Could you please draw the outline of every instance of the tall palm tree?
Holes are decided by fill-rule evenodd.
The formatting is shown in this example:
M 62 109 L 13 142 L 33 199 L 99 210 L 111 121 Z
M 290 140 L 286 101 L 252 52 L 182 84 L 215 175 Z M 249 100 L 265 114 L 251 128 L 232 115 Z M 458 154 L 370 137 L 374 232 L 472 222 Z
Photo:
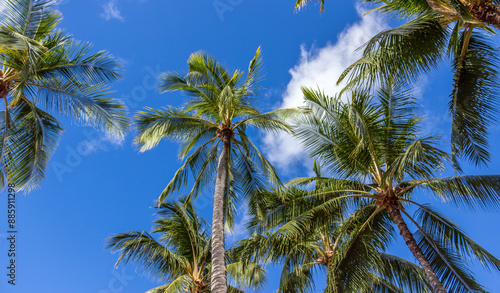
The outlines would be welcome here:
M 189 196 L 195 196 L 215 177 L 212 230 L 213 256 L 212 292 L 226 292 L 224 233 L 225 217 L 230 228 L 233 224 L 235 204 L 239 197 L 245 197 L 264 187 L 267 177 L 275 183 L 280 182 L 274 169 L 249 138 L 247 134 L 247 126 L 268 131 L 287 130 L 288 128 L 283 119 L 297 112 L 295 109 L 284 109 L 261 114 L 252 104 L 260 89 L 258 83 L 261 77 L 261 57 L 259 48 L 250 63 L 247 76 L 241 83 L 243 73 L 237 70 L 230 72 L 208 54 L 201 52 L 193 53 L 188 60 L 189 73 L 181 74 L 171 72 L 163 74 L 160 78 L 160 87 L 163 92 L 180 90 L 188 95 L 185 108 L 166 107 L 160 110 L 149 109 L 136 115 L 135 124 L 139 131 L 136 142 L 140 147 L 140 151 L 146 151 L 156 146 L 163 137 L 181 142 L 180 155 L 184 162 L 160 196 L 159 201 L 163 201 L 168 194 L 174 192 L 187 183 L 190 171 L 196 177 Z
M 212 269 L 211 262 L 211 244 L 209 228 L 206 222 L 198 216 L 190 199 L 182 198 L 177 202 L 165 202 L 160 205 L 157 213 L 160 217 L 153 229 L 153 234 L 159 234 L 159 241 L 145 231 L 131 231 L 118 234 L 108 239 L 108 248 L 114 252 L 119 252 L 120 256 L 116 264 L 125 263 L 135 263 L 143 269 L 144 273 L 155 279 L 165 280 L 169 283 L 152 289 L 146 293 L 188 292 L 195 293 L 210 292 L 210 277 Z M 233 283 L 241 287 L 251 287 L 255 289 L 261 288 L 265 281 L 265 271 L 260 265 L 253 263 L 248 263 L 245 267 L 229 253 L 227 271 Z M 243 292 L 232 286 L 228 286 L 229 292 Z
M 379 213 L 388 213 L 411 251 L 423 268 L 435 292 L 484 292 L 483 288 L 477 283 L 468 269 L 459 263 L 461 259 L 477 258 L 484 265 L 500 271 L 500 261 L 464 234 L 455 224 L 438 213 L 433 207 L 419 203 L 413 199 L 415 192 L 425 191 L 459 207 L 493 209 L 500 205 L 500 175 L 469 175 L 436 178 L 435 174 L 443 172 L 449 156 L 436 146 L 439 141 L 438 137 L 419 135 L 419 118 L 415 116 L 415 109 L 411 96 L 404 87 L 386 84 L 378 91 L 376 104 L 367 92 L 353 91 L 349 102 L 343 102 L 340 97 L 330 98 L 319 90 L 303 89 L 307 106 L 313 112 L 302 116 L 297 123 L 296 134 L 313 156 L 332 171 L 335 177 L 327 179 L 328 185 L 318 190 L 309 191 L 308 197 L 289 203 L 287 209 L 279 206 L 268 215 L 267 219 L 281 218 L 284 211 L 292 209 L 299 215 L 282 227 L 289 233 L 300 233 L 304 227 L 311 229 L 317 225 L 324 225 L 331 214 L 364 198 L 369 200 L 374 210 L 364 225 L 368 225 Z M 407 217 L 417 228 L 415 235 L 410 232 L 403 215 Z M 407 211 L 406 206 L 417 207 L 417 214 L 412 217 Z M 313 205 L 303 204 L 309 200 Z
M 126 109 L 120 100 L 104 97 L 109 93 L 108 84 L 118 78 L 121 67 L 115 59 L 104 51 L 91 54 L 91 44 L 75 41 L 71 36 L 56 28 L 62 15 L 52 7 L 56 1 L 40 0 L 7 0 L 2 2 L 2 14 L 0 18 L 0 97 L 5 107 L 0 113 L 0 187 L 4 187 L 6 181 L 29 191 L 41 183 L 49 160 L 56 148 L 63 129 L 53 114 L 66 116 L 76 123 L 97 127 L 121 139 L 127 130 Z
M 318 270 L 326 273 L 326 286 L 324 292 L 433 292 L 422 269 L 414 264 L 405 260 L 385 253 L 388 245 L 394 238 L 394 230 L 389 216 L 386 212 L 378 213 L 372 218 L 369 226 L 363 227 L 376 208 L 366 202 L 360 202 L 355 212 L 344 216 L 345 210 L 337 209 L 327 217 L 332 221 L 310 228 L 300 227 L 301 233 L 294 233 L 289 224 L 294 218 L 301 216 L 302 208 L 299 212 L 289 203 L 302 204 L 312 209 L 321 201 L 312 201 L 303 199 L 309 195 L 307 191 L 291 186 L 285 192 L 279 189 L 259 192 L 260 204 L 268 213 L 281 207 L 281 213 L 271 220 L 254 215 L 253 228 L 265 227 L 264 233 L 254 233 L 251 238 L 240 241 L 236 250 L 246 261 L 251 259 L 283 265 L 279 292 L 314 292 L 314 272 Z M 323 179 L 315 161 L 316 177 L 298 180 L 289 183 L 304 185 L 315 182 L 317 191 L 327 186 L 329 181 Z

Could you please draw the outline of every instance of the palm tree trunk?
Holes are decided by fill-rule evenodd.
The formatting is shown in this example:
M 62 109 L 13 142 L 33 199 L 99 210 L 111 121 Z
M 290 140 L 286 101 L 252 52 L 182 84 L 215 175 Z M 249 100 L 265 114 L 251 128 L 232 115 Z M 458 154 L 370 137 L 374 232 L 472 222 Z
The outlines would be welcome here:
M 222 140 L 223 144 L 222 151 L 219 158 L 215 188 L 213 209 L 212 230 L 212 266 L 211 279 L 212 293 L 227 293 L 227 286 L 225 260 L 224 231 L 224 203 L 227 184 L 228 166 L 228 159 L 230 147 L 230 137 L 227 135 L 223 135 Z
M 389 206 L 388 207 L 388 211 L 393 220 L 396 224 L 409 249 L 417 259 L 423 268 L 433 288 L 436 293 L 446 293 L 444 287 L 434 272 L 429 262 L 418 245 L 412 234 L 406 224 L 403 218 L 399 209 Z
M 484 23 L 490 24 L 496 26 L 500 26 L 500 11 L 498 6 L 490 2 L 486 1 L 480 1 L 483 3 L 477 4 L 473 4 L 466 1 L 461 1 L 469 10 L 474 18 Z

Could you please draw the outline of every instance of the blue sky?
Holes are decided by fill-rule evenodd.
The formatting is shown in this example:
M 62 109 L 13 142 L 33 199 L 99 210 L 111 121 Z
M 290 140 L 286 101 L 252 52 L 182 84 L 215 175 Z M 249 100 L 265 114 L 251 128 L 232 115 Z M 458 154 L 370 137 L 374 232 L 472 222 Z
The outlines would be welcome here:
M 115 96 L 124 99 L 132 114 L 146 106 L 153 107 L 183 104 L 182 94 L 174 93 L 158 95 L 153 82 L 162 71 L 181 71 L 186 69 L 186 60 L 193 51 L 206 50 L 232 68 L 246 69 L 258 46 L 262 47 L 266 76 L 263 85 L 267 90 L 259 105 L 264 110 L 301 104 L 299 85 L 319 86 L 332 95 L 338 90 L 334 85 L 339 72 L 357 58 L 354 50 L 370 36 L 389 25 L 387 20 L 378 15 L 359 16 L 362 9 L 356 7 L 356 1 L 327 1 L 325 13 L 320 15 L 318 6 L 312 5 L 298 13 L 293 12 L 293 1 L 201 0 L 168 1 L 152 0 L 92 0 L 88 1 L 66 0 L 57 7 L 65 16 L 61 26 L 80 40 L 92 42 L 96 50 L 106 49 L 122 61 L 126 71 L 123 79 L 114 85 Z M 166 140 L 153 150 L 140 154 L 132 143 L 133 131 L 121 142 L 106 138 L 90 128 L 71 125 L 65 121 L 65 133 L 46 173 L 46 180 L 40 188 L 29 194 L 18 198 L 18 260 L 17 283 L 15 287 L 7 284 L 5 274 L 7 244 L 5 240 L 5 216 L 0 217 L 0 292 L 26 292 L 123 293 L 142 292 L 159 285 L 143 276 L 132 265 L 113 268 L 117 257 L 105 250 L 105 239 L 115 233 L 133 230 L 149 230 L 154 219 L 152 205 L 179 165 L 176 145 Z M 450 123 L 446 108 L 451 82 L 448 68 L 444 67 L 422 81 L 416 89 L 422 105 L 422 114 L 427 115 L 426 129 L 448 137 Z M 308 162 L 301 147 L 285 135 L 273 136 L 257 133 L 255 138 L 285 179 L 308 174 Z M 500 216 L 493 213 L 473 213 L 439 205 L 440 209 L 463 226 L 470 236 L 496 255 L 500 256 L 498 225 Z M 466 167 L 467 174 L 500 174 L 500 154 L 492 147 L 492 161 L 488 170 Z M 499 276 L 478 268 L 475 272 L 481 282 L 493 291 L 500 286 Z M 211 214 L 210 191 L 198 200 L 199 213 L 210 223 Z M 274 292 L 278 285 L 279 268 L 271 269 L 268 285 L 263 292 Z M 394 245 L 394 252 L 413 260 L 402 242 Z M 491 145 L 498 145 L 500 129 L 497 125 L 491 132 Z M 6 211 L 6 200 L 1 200 L 0 210 Z M 232 235 L 227 240 L 232 241 L 243 235 Z M 318 279 L 318 290 L 324 286 Z M 437 203 L 423 197 L 422 201 Z

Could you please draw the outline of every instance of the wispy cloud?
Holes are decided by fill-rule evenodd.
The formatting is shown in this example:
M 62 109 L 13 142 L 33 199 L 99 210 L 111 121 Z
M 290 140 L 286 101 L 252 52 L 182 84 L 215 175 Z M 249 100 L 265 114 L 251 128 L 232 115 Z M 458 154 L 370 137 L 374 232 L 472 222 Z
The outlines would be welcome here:
M 82 132 L 85 138 L 76 145 L 76 149 L 79 154 L 83 156 L 86 156 L 99 151 L 107 151 L 112 148 L 117 149 L 123 146 L 125 140 L 108 135 L 106 135 L 93 129 L 83 129 Z
M 336 82 L 343 70 L 358 59 L 361 53 L 355 49 L 363 45 L 371 37 L 383 29 L 387 27 L 386 21 L 379 15 L 375 13 L 370 13 L 351 26 L 347 27 L 343 31 L 338 37 L 336 42 L 319 49 L 314 48 L 307 50 L 304 45 L 301 48 L 301 55 L 298 64 L 289 71 L 292 77 L 286 88 L 279 108 L 297 107 L 303 105 L 303 96 L 300 88 L 303 86 L 322 89 L 328 95 L 332 96 L 339 92 L 342 85 L 337 86 Z M 283 170 L 287 170 L 290 165 L 299 162 L 306 162 L 306 154 L 302 145 L 289 135 L 283 133 L 279 134 L 269 134 L 265 136 L 264 140 L 266 152 L 270 161 L 274 163 L 277 167 Z M 358 6 L 357 10 L 359 15 L 365 12 Z
M 121 21 L 125 21 L 121 14 L 120 11 L 117 6 L 117 0 L 109 0 L 108 2 L 103 5 L 104 12 L 100 16 L 107 20 L 116 19 Z

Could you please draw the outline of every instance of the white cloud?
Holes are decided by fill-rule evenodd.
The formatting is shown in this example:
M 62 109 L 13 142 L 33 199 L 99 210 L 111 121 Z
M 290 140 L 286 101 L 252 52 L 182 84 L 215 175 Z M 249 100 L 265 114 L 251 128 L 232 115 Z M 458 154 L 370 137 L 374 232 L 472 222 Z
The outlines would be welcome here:
M 112 19 L 117 19 L 121 21 L 125 21 L 117 7 L 117 1 L 115 0 L 110 0 L 105 4 L 103 6 L 104 11 L 101 15 L 104 19 L 109 20 L 108 21 Z
M 123 66 L 126 67 L 130 64 L 130 61 L 126 59 L 116 56 L 117 61 Z
M 86 138 L 80 141 L 76 147 L 77 152 L 82 156 L 86 156 L 99 151 L 107 151 L 111 148 L 115 149 L 119 148 L 123 146 L 124 140 L 111 136 L 100 133 L 93 129 L 85 129 L 81 132 Z
M 339 92 L 342 86 L 336 86 L 336 82 L 343 70 L 357 60 L 361 56 L 360 52 L 356 50 L 377 33 L 387 27 L 386 21 L 378 14 L 374 13 L 370 13 L 351 26 L 344 29 L 339 35 L 336 42 L 319 49 L 312 49 L 308 51 L 303 45 L 301 48 L 301 54 L 299 62 L 294 68 L 290 69 L 291 79 L 286 88 L 279 108 L 295 107 L 303 105 L 303 96 L 300 90 L 301 86 L 320 88 L 327 94 L 332 96 Z M 289 135 L 283 133 L 279 134 L 269 134 L 264 137 L 265 149 L 269 160 L 279 168 L 285 170 L 293 163 L 300 162 L 306 162 L 306 155 L 302 146 L 293 138 Z M 365 12 L 358 5 L 357 9 L 359 16 Z

